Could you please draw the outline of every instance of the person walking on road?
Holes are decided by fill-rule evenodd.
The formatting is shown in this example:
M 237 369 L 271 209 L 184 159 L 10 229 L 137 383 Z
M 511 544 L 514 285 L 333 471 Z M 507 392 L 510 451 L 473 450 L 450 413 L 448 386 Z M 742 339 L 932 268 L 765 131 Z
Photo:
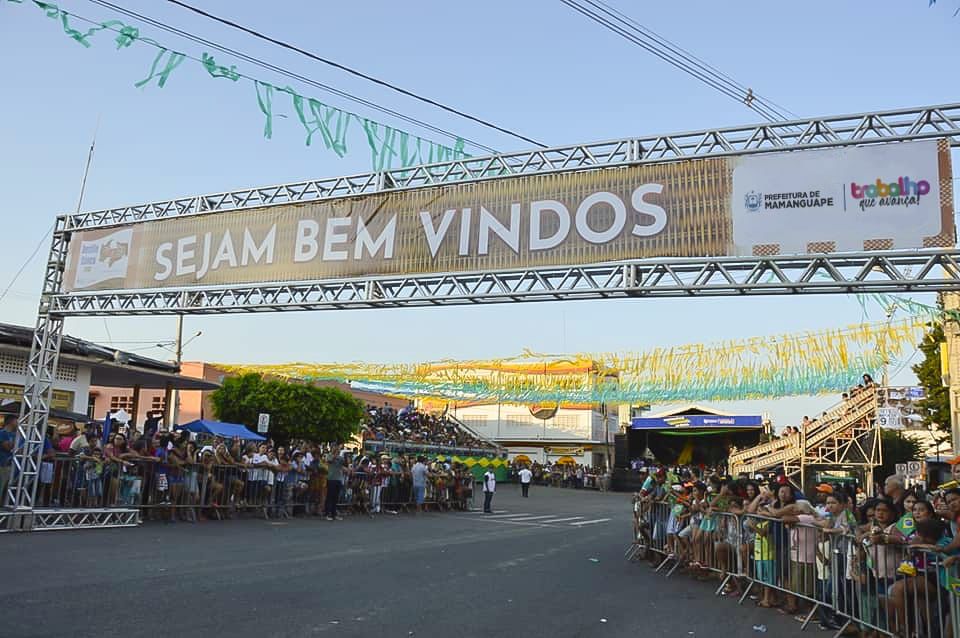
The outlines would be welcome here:
M 526 465 L 520 470 L 519 475 L 522 492 L 522 497 L 528 497 L 529 493 L 530 484 L 532 479 L 532 473 L 528 467 Z
M 483 476 L 483 484 L 484 500 L 483 513 L 492 513 L 491 505 L 493 496 L 496 488 L 496 477 L 492 468 L 486 471 Z
M 425 497 L 426 485 L 428 477 L 432 475 L 429 470 L 425 462 L 426 458 L 423 456 L 418 456 L 416 462 L 411 470 L 413 491 L 416 509 L 416 513 L 422 513 Z
M 339 446 L 334 446 L 331 451 L 326 460 L 328 468 L 327 485 L 327 490 L 324 511 L 326 520 L 330 521 L 343 519 L 337 514 L 337 506 L 344 476 L 344 461 L 341 455 Z

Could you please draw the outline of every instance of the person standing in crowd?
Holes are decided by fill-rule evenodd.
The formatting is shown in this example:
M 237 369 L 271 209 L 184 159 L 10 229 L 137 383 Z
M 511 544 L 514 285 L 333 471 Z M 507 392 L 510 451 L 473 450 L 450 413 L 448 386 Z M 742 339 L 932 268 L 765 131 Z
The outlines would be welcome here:
M 528 497 L 530 485 L 532 478 L 532 473 L 527 466 L 524 466 L 518 473 L 520 480 L 523 497 Z
M 890 476 L 885 480 L 883 490 L 885 496 L 891 500 L 894 506 L 897 519 L 905 513 L 903 502 L 907 495 L 905 487 L 905 480 L 900 476 L 895 474 Z
M 72 440 L 69 450 L 73 455 L 82 452 L 86 453 L 95 447 L 100 447 L 100 441 L 97 435 L 95 424 L 88 423 L 81 434 Z
M 425 462 L 427 460 L 422 456 L 418 456 L 415 463 L 411 469 L 412 483 L 415 506 L 415 510 L 418 514 L 422 512 L 425 496 L 427 479 L 430 474 L 429 470 Z
M 828 511 L 827 504 L 827 500 L 834 492 L 833 487 L 827 483 L 820 483 L 815 487 L 816 497 L 815 509 L 821 517 L 827 516 Z
M 483 476 L 483 483 L 484 501 L 483 512 L 488 514 L 493 512 L 491 506 L 496 487 L 496 477 L 493 469 L 489 467 Z
M 327 480 L 327 489 L 324 512 L 327 521 L 343 520 L 337 513 L 337 505 L 343 482 L 344 472 L 344 463 L 341 455 L 339 446 L 335 445 L 332 449 L 326 460 L 328 469 Z
M 11 478 L 13 454 L 17 436 L 18 417 L 13 415 L 8 415 L 4 417 L 3 427 L 0 431 L 0 506 L 4 505 L 6 501 L 6 491 Z

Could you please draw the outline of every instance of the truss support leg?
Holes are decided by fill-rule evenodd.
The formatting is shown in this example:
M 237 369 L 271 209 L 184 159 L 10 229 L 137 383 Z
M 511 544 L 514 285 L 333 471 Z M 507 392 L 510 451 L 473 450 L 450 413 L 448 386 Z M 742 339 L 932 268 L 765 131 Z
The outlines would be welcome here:
M 13 458 L 13 472 L 6 500 L 13 508 L 14 514 L 10 519 L 11 530 L 30 531 L 33 526 L 33 510 L 36 505 L 36 500 L 44 443 L 62 339 L 63 319 L 42 312 L 38 319 L 31 347 L 18 426 L 18 439 L 24 443 L 18 447 Z
M 70 233 L 65 231 L 66 217 L 57 220 L 46 265 L 37 321 L 31 344 L 26 373 L 23 397 L 18 424 L 18 445 L 14 452 L 12 463 L 12 474 L 7 493 L 0 496 L 2 505 L 12 507 L 12 515 L 7 518 L 9 530 L 30 531 L 34 528 L 37 492 L 44 444 L 62 340 L 64 316 L 51 313 L 52 300 L 61 290 Z

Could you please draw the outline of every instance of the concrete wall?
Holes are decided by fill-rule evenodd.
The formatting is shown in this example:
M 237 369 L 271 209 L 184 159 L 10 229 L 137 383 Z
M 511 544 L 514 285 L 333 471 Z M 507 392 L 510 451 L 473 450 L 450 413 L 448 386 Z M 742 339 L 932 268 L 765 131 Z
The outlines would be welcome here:
M 488 404 L 452 408 L 453 415 L 485 437 L 500 441 L 519 440 L 603 440 L 603 419 L 600 412 L 592 409 L 560 408 L 553 417 L 543 420 L 534 417 L 527 406 L 508 404 Z M 610 432 L 616 432 L 618 427 L 615 409 L 612 413 L 608 418 L 609 427 L 613 428 Z

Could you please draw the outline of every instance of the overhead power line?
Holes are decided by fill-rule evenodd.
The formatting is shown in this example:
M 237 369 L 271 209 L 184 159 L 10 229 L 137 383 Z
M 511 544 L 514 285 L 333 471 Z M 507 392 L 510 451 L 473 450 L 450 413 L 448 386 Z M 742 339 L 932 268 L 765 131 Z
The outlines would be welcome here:
M 218 16 L 178 0 L 167 1 L 209 19 L 238 30 L 257 38 L 297 53 L 360 78 L 390 89 L 401 94 L 438 108 L 481 125 L 535 145 L 545 149 L 546 145 L 521 134 L 437 101 L 401 87 L 387 81 L 375 77 L 343 64 L 318 55 L 297 46 L 262 33 L 258 31 L 235 22 Z
M 16 272 L 6 287 L 0 294 L 0 302 L 5 298 L 26 268 L 33 260 L 45 242 L 48 236 L 53 232 L 55 224 L 49 227 L 40 239 L 32 252 Z
M 500 152 L 489 146 L 404 114 L 366 99 L 317 81 L 287 69 L 202 37 L 155 19 L 104 0 L 87 0 L 92 3 L 203 46 L 221 52 L 259 67 L 295 80 L 414 125 L 455 140 L 460 139 L 479 149 L 495 154 Z M 77 18 L 93 24 L 97 22 L 72 13 Z
M 770 121 L 796 119 L 796 115 L 771 101 L 758 95 L 750 88 L 743 85 L 678 45 L 671 42 L 601 0 L 561 0 L 564 4 L 597 23 L 714 89 L 755 111 L 766 119 Z
M 666 48 L 674 52 L 690 62 L 698 65 L 709 72 L 752 97 L 754 101 L 768 106 L 784 119 L 799 119 L 798 115 L 774 102 L 756 94 L 750 89 L 682 47 L 670 41 L 626 15 L 602 0 L 585 0 L 595 6 L 602 6 L 607 12 L 615 15 Z

